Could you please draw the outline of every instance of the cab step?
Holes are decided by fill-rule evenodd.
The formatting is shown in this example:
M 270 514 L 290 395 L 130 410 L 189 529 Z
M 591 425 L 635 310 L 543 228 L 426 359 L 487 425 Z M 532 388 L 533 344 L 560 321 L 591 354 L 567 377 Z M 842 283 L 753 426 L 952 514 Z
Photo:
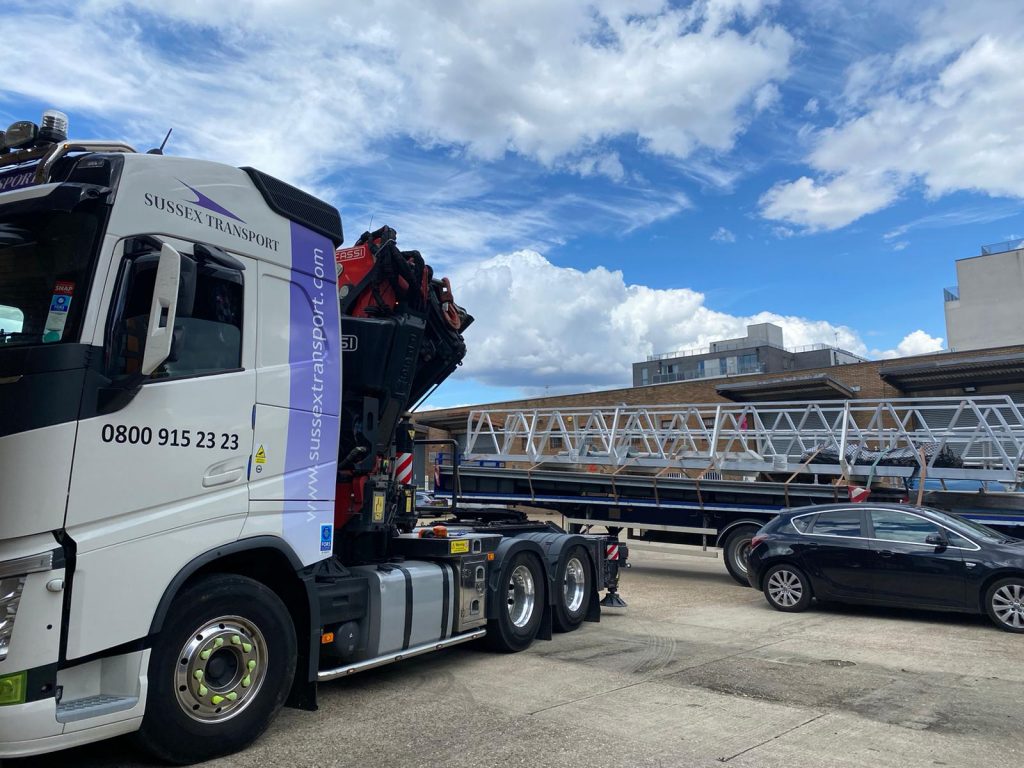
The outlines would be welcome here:
M 57 722 L 68 723 L 110 714 L 117 712 L 134 708 L 138 702 L 138 696 L 118 696 L 106 694 L 99 694 L 62 702 L 57 705 L 56 714 Z

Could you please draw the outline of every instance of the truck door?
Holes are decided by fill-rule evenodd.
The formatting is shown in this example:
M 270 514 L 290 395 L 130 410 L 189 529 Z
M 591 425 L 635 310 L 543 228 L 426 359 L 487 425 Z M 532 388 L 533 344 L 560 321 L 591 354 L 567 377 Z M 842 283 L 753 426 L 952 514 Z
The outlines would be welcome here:
M 259 298 L 261 310 L 257 322 L 257 384 L 254 451 L 250 482 L 250 515 L 243 535 L 271 535 L 283 538 L 302 563 L 307 565 L 330 556 L 333 550 L 341 381 L 339 308 L 333 245 L 325 238 L 292 223 L 289 265 L 259 262 Z
M 256 260 L 193 243 L 170 241 L 181 254 L 181 274 L 171 356 L 149 377 L 142 379 L 140 369 L 161 242 L 155 238 L 137 237 L 119 243 L 104 292 L 110 296 L 108 317 L 97 324 L 95 345 L 103 347 L 101 369 L 113 384 L 83 404 L 83 412 L 96 414 L 79 422 L 65 526 L 78 548 L 68 646 L 69 658 L 107 647 L 109 637 L 121 641 L 146 634 L 153 609 L 170 579 L 190 559 L 238 536 L 248 511 L 247 468 L 252 449 L 252 423 L 256 384 L 255 363 Z

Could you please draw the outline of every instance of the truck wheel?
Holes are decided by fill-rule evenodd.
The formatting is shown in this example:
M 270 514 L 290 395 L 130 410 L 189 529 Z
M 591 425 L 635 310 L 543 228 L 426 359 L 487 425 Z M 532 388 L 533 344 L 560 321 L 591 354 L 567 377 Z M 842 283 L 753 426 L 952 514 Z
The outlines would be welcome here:
M 990 618 L 999 628 L 1009 632 L 1024 633 L 1024 577 L 1016 576 L 997 581 L 988 588 L 985 598 L 985 608 Z
M 553 621 L 553 628 L 559 632 L 569 632 L 575 630 L 582 624 L 588 608 L 593 587 L 590 561 L 583 547 L 576 545 L 569 549 L 557 566 L 554 584 L 557 592 Z
M 147 751 L 169 763 L 188 764 L 230 754 L 248 746 L 264 731 L 283 704 L 289 692 L 296 667 L 296 636 L 291 617 L 281 599 L 263 584 L 243 576 L 219 574 L 203 578 L 175 598 L 150 656 L 147 706 L 138 738 Z
M 725 565 L 730 575 L 740 584 L 746 587 L 750 586 L 747 576 L 747 555 L 749 551 L 751 541 L 758 528 L 745 526 L 730 532 L 726 538 L 723 546 Z
M 492 650 L 503 652 L 517 652 L 529 647 L 538 632 L 545 603 L 545 575 L 539 560 L 531 553 L 521 552 L 503 562 L 499 576 L 499 587 L 495 597 L 498 602 L 496 618 L 488 621 L 485 643 Z

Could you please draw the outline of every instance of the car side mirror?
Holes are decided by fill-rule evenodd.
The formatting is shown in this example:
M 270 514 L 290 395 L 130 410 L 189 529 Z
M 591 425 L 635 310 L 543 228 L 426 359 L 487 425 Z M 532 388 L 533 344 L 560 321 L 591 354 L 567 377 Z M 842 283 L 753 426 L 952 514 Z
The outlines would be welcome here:
M 944 548 L 948 546 L 948 540 L 944 534 L 940 533 L 934 533 L 927 536 L 925 540 L 925 544 L 932 545 L 938 548 Z

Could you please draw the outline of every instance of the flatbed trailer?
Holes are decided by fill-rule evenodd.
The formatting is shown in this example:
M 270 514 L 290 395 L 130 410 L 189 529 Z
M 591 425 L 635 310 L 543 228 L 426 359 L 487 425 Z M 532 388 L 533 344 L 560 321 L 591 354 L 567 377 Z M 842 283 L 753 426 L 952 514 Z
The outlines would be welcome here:
M 1024 494 L 1019 493 L 1024 447 L 1024 408 L 1007 396 L 754 403 L 668 404 L 585 408 L 481 409 L 469 412 L 460 455 L 441 460 L 434 493 L 459 503 L 492 504 L 541 508 L 561 514 L 570 530 L 606 529 L 612 535 L 624 535 L 634 548 L 646 547 L 723 558 L 732 577 L 746 585 L 745 553 L 754 532 L 783 509 L 814 504 L 870 501 L 924 503 L 961 514 L 1015 536 L 1024 535 Z
M 475 465 L 471 462 L 454 467 L 450 461 L 439 465 L 434 492 L 437 498 L 455 501 L 453 505 L 503 505 L 547 510 L 561 515 L 569 532 L 605 530 L 610 536 L 623 538 L 631 548 L 659 550 L 699 556 L 723 557 L 728 571 L 739 583 L 746 585 L 745 553 L 753 534 L 785 508 L 848 501 L 848 489 L 829 483 L 787 482 L 749 482 L 716 478 L 660 477 L 652 473 L 608 473 L 558 468 L 534 469 Z M 872 490 L 873 500 L 895 502 L 907 499 L 905 490 L 885 487 Z

